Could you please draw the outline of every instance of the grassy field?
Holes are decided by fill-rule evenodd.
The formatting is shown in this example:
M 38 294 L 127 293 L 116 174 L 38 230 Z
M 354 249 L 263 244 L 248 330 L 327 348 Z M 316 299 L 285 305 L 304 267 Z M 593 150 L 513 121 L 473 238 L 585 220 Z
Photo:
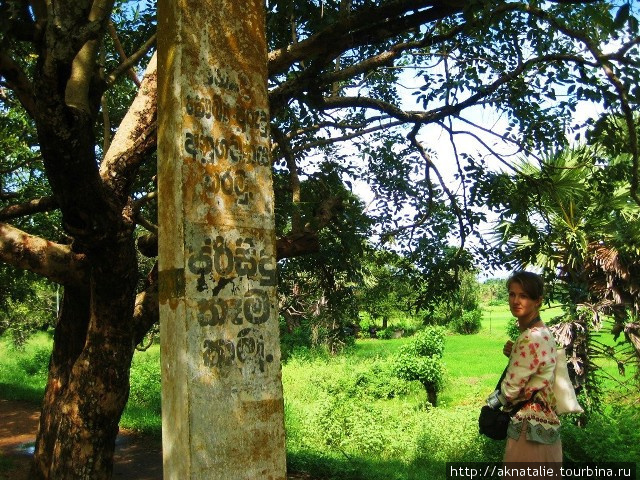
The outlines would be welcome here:
M 288 460 L 291 470 L 312 472 L 316 475 L 335 479 L 399 480 L 444 479 L 446 461 L 499 461 L 504 447 L 503 442 L 495 442 L 477 435 L 477 414 L 484 400 L 493 389 L 507 359 L 500 353 L 506 336 L 506 326 L 511 317 L 504 306 L 485 308 L 482 331 L 474 335 L 447 335 L 445 345 L 444 360 L 446 368 L 445 383 L 436 408 L 427 408 L 425 390 L 416 382 L 405 382 L 395 377 L 392 370 L 393 357 L 410 338 L 391 340 L 360 339 L 346 354 L 333 357 L 321 353 L 299 350 L 283 365 Z M 619 399 L 617 382 L 606 381 L 603 411 L 592 415 L 586 427 L 578 428 L 568 419 L 564 420 L 563 440 L 566 459 L 576 461 L 637 461 L 640 457 L 640 408 L 629 399 Z M 39 402 L 43 392 L 50 341 L 47 335 L 39 334 L 30 341 L 25 351 L 15 351 L 6 338 L 0 339 L 0 397 Z M 155 344 L 150 350 L 136 354 L 132 368 L 132 382 L 130 400 L 121 422 L 122 426 L 158 435 L 161 427 L 160 402 L 159 348 Z M 552 309 L 541 312 L 544 320 L 559 313 Z M 617 375 L 617 367 L 614 363 L 606 365 L 607 372 Z

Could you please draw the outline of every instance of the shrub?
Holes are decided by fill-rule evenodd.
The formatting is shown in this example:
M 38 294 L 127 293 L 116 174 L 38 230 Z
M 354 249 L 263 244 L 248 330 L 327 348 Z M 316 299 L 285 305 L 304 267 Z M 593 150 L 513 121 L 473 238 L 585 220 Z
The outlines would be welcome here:
M 452 330 L 460 334 L 473 334 L 478 332 L 481 329 L 482 313 L 480 309 L 475 309 L 473 310 L 463 312 L 461 317 L 456 318 L 451 321 L 449 325 Z
M 640 455 L 640 414 L 636 407 L 618 406 L 609 413 L 592 413 L 587 424 L 583 427 L 578 426 L 566 419 L 562 419 L 562 427 L 561 431 L 563 447 L 563 453 L 566 459 L 575 462 L 614 462 L 636 462 Z
M 397 326 L 392 327 L 388 327 L 377 331 L 377 338 L 382 339 L 388 339 L 399 338 L 406 335 L 407 332 L 406 329 Z
M 437 392 L 442 389 L 444 374 L 444 365 L 441 359 L 444 349 L 444 329 L 440 327 L 428 327 L 417 334 L 413 342 L 402 348 L 394 361 L 394 371 L 399 378 L 409 381 L 417 380 L 423 385 L 427 393 L 427 397 L 430 404 L 435 406 L 437 402 Z
M 519 329 L 517 320 L 515 317 L 508 320 L 506 328 L 506 332 L 509 338 L 513 341 L 515 341 L 520 334 L 521 333 Z
M 350 392 L 355 397 L 362 398 L 366 396 L 375 399 L 390 399 L 408 393 L 407 383 L 394 374 L 393 366 L 387 362 L 379 361 L 375 361 L 364 370 L 355 372 L 354 392 Z
M 312 343 L 311 339 L 312 335 L 311 329 L 308 322 L 304 321 L 298 326 L 289 331 L 283 318 L 280 316 L 280 334 L 281 356 L 282 361 L 286 361 L 293 353 L 295 351 L 301 348 L 312 348 Z
M 418 355 L 429 357 L 435 355 L 438 357 L 442 357 L 444 350 L 444 328 L 440 327 L 427 327 L 415 335 L 413 344 Z

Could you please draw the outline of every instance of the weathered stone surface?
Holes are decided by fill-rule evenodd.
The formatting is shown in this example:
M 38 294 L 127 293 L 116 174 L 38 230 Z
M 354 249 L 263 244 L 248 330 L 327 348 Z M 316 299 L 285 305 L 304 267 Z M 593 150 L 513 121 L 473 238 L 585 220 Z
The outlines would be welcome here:
M 284 425 L 276 299 L 276 254 L 268 124 L 267 63 L 263 2 L 199 1 L 159 1 L 159 119 L 158 176 L 159 198 L 159 251 L 163 392 L 163 434 L 164 470 L 166 479 L 285 479 Z

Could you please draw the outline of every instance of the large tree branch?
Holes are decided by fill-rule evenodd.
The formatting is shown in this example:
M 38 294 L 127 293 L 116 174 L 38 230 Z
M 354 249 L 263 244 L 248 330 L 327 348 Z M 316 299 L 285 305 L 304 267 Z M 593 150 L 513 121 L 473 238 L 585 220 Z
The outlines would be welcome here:
M 87 264 L 84 256 L 73 253 L 70 246 L 58 244 L 27 233 L 8 224 L 0 223 L 0 260 L 21 269 L 25 269 L 64 285 L 83 285 L 88 281 Z
M 121 59 L 123 63 L 128 61 L 128 58 L 120 40 L 113 22 L 110 19 L 107 23 L 107 28 L 108 32 Z M 139 87 L 140 85 L 140 81 L 134 69 L 130 67 L 127 70 L 127 72 L 132 81 Z
M 459 102 L 435 108 L 429 111 L 406 111 L 395 105 L 385 101 L 364 96 L 352 97 L 323 97 L 319 99 L 315 97 L 306 97 L 310 105 L 325 109 L 344 108 L 364 108 L 376 110 L 408 123 L 429 123 L 442 120 L 450 115 L 457 115 L 467 108 L 492 100 L 491 96 L 503 86 L 538 64 L 546 64 L 557 61 L 570 61 L 582 64 L 589 63 L 584 59 L 575 55 L 551 54 L 530 59 L 521 63 L 517 67 L 501 76 L 486 86 Z
M 320 248 L 318 234 L 320 230 L 328 225 L 334 217 L 336 212 L 342 205 L 342 197 L 327 197 L 319 206 L 313 219 L 305 225 L 304 230 L 298 232 L 294 232 L 277 240 L 277 259 L 293 257 L 317 252 Z
M 320 244 L 317 231 L 301 231 L 303 232 L 293 233 L 277 239 L 277 260 L 299 256 L 318 252 L 320 249 Z
M 285 72 L 294 63 L 326 56 L 336 57 L 343 52 L 355 47 L 390 38 L 409 29 L 431 21 L 444 18 L 462 10 L 466 2 L 452 1 L 396 0 L 382 6 L 364 8 L 357 11 L 352 11 L 322 31 L 304 40 L 269 53 L 269 75 Z
M 147 277 L 146 284 L 146 288 L 136 296 L 134 307 L 133 319 L 134 331 L 134 344 L 132 348 L 141 343 L 145 335 L 153 325 L 159 321 L 158 271 L 158 267 L 156 263 Z
M 528 4 L 525 11 L 547 22 L 572 39 L 583 43 L 596 60 L 598 68 L 602 70 L 613 87 L 620 102 L 622 112 L 627 126 L 629 138 L 629 145 L 632 156 L 632 173 L 630 195 L 636 203 L 640 206 L 640 197 L 638 193 L 640 161 L 640 148 L 638 144 L 638 137 L 627 88 L 624 83 L 616 74 L 611 63 L 615 56 L 605 55 L 587 33 L 570 27 L 548 13 Z M 625 52 L 633 45 L 637 45 L 640 39 L 636 38 L 630 44 L 621 46 L 620 52 Z
M 451 39 L 464 30 L 465 25 L 457 25 L 442 34 L 436 35 L 430 35 L 419 41 L 397 43 L 386 50 L 347 67 L 331 71 L 320 75 L 309 69 L 282 83 L 270 91 L 270 105 L 276 111 L 284 105 L 287 99 L 310 86 L 320 89 L 324 86 L 351 79 L 384 66 L 391 64 L 404 53 L 410 50 L 417 50 L 432 46 Z
M 90 113 L 91 107 L 89 97 L 89 92 L 95 67 L 99 42 L 93 38 L 95 34 L 104 30 L 115 0 L 94 0 L 89 16 L 89 22 L 83 30 L 81 37 L 86 40 L 73 60 L 71 67 L 71 73 L 66 85 L 65 94 L 65 102 L 68 106 L 79 110 L 87 114 Z
M 22 105 L 30 116 L 33 118 L 36 110 L 35 105 L 35 101 L 33 94 L 32 84 L 22 69 L 4 50 L 0 49 L 0 75 L 6 79 L 8 87 L 12 89 Z
M 100 167 L 100 175 L 106 185 L 124 202 L 129 193 L 139 166 L 156 146 L 157 134 L 157 128 L 156 124 L 157 112 L 156 100 L 157 96 L 157 65 L 155 53 L 151 59 L 137 95 L 127 113 L 123 119 Z
M 302 229 L 302 222 L 299 208 L 301 199 L 301 186 L 296 162 L 287 138 L 275 125 L 271 127 L 271 131 L 282 155 L 285 159 L 289 172 L 289 183 L 291 191 L 292 210 L 291 223 L 293 232 L 300 232 Z
M 37 199 L 33 199 L 22 204 L 11 205 L 0 209 L 0 221 L 5 221 L 33 214 L 54 210 L 58 208 L 58 204 L 54 197 L 44 197 Z
M 135 75 L 133 68 L 138 61 L 155 45 L 157 35 L 153 34 L 136 52 L 129 57 L 124 59 L 123 63 L 118 66 L 107 78 L 107 84 L 111 86 L 121 74 L 126 71 L 132 72 L 136 84 L 140 85 L 140 84 Z
M 319 251 L 320 247 L 318 232 L 329 224 L 334 217 L 336 212 L 342 205 L 342 197 L 327 197 L 319 206 L 314 217 L 307 223 L 302 231 L 292 233 L 276 240 L 276 256 L 278 260 L 291 257 L 312 253 Z M 158 239 L 157 234 L 147 234 L 138 238 L 138 247 L 142 254 L 149 257 L 153 257 L 157 256 L 157 245 Z

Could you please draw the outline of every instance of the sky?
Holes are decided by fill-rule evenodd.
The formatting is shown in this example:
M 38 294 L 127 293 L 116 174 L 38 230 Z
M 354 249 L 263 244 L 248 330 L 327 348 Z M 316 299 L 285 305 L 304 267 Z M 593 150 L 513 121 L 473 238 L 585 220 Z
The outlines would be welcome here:
M 418 138 L 434 151 L 434 161 L 448 188 L 455 193 L 460 191 L 460 183 L 455 177 L 458 167 L 456 163 L 454 149 L 447 133 L 437 125 L 432 125 L 421 128 Z M 488 167 L 496 171 L 506 171 L 507 167 L 494 157 L 486 154 L 479 143 L 470 136 L 456 136 L 455 145 L 458 155 L 469 154 L 477 158 L 483 155 Z M 479 125 L 499 131 L 504 130 L 507 125 L 507 120 L 496 111 L 488 108 L 474 107 L 464 111 L 464 117 Z M 495 137 L 479 129 L 474 129 L 467 124 L 462 122 L 453 125 L 455 129 L 472 131 L 485 143 L 496 151 L 504 154 L 514 152 L 514 148 L 500 141 Z M 402 77 L 399 83 L 409 87 L 405 89 L 400 88 L 402 107 L 408 110 L 418 110 L 415 99 L 411 94 L 411 86 L 416 81 L 408 74 Z M 588 117 L 596 117 L 605 111 L 602 107 L 588 102 L 584 102 L 578 105 L 574 117 L 574 123 L 583 123 Z M 368 205 L 375 197 L 366 182 L 355 180 L 354 185 L 354 192 Z M 489 221 L 479 226 L 481 236 L 490 236 L 493 231 L 491 221 L 496 219 L 497 215 L 485 209 Z M 491 271 L 483 270 L 480 275 L 481 280 L 489 278 L 506 278 L 510 273 L 506 270 Z M 570 143 L 574 143 L 575 131 L 569 139 Z M 452 244 L 456 243 L 458 239 L 452 238 Z M 515 155 L 514 160 L 521 157 Z M 475 241 L 470 238 L 469 242 Z

